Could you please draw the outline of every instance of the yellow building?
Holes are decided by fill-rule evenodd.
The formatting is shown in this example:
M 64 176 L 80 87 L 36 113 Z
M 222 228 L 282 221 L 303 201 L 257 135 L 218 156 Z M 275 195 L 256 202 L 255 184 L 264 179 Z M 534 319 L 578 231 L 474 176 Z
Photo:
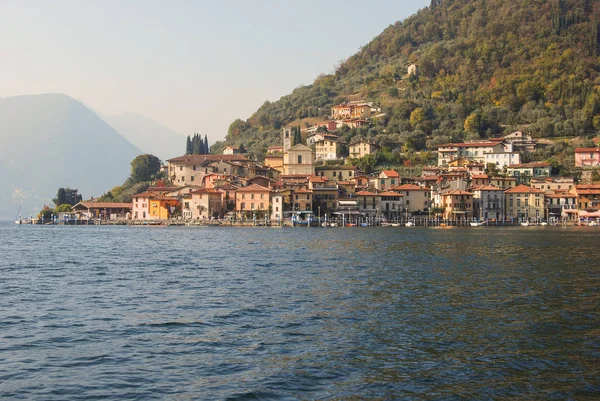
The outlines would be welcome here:
M 373 154 L 379 150 L 379 146 L 376 145 L 364 140 L 360 140 L 359 142 L 356 142 L 350 145 L 349 153 L 350 157 L 355 158 L 361 158 L 367 155 Z
M 179 200 L 175 198 L 161 197 L 154 197 L 149 200 L 149 219 L 165 220 L 170 218 L 176 209 L 180 204 Z
M 544 209 L 545 207 L 545 200 L 544 191 L 533 188 L 524 184 L 520 184 L 515 187 L 505 191 L 506 215 L 509 218 L 516 218 L 520 220 L 539 219 L 545 217 Z

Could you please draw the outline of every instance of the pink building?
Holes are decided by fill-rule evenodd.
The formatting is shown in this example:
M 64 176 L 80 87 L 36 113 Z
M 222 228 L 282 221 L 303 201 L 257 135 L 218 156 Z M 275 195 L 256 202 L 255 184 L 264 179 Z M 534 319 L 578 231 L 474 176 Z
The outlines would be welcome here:
M 600 148 L 575 148 L 575 167 L 583 167 L 600 166 Z

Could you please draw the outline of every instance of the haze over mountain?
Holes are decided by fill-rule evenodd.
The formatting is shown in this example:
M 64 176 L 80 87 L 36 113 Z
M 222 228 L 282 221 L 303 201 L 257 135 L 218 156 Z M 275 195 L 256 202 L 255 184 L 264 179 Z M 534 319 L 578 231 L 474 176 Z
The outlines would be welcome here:
M 22 215 L 27 215 L 51 202 L 59 187 L 77 188 L 84 198 L 100 195 L 114 186 L 122 183 L 129 174 L 131 160 L 143 152 L 127 140 L 91 110 L 75 99 L 61 94 L 42 94 L 0 98 L 0 183 L 0 218 L 13 218 L 22 202 Z
M 170 158 L 180 156 L 185 153 L 186 136 L 173 130 L 154 120 L 134 113 L 124 113 L 117 115 L 100 115 L 108 124 L 114 128 L 124 137 L 144 152 L 152 154 L 164 161 Z

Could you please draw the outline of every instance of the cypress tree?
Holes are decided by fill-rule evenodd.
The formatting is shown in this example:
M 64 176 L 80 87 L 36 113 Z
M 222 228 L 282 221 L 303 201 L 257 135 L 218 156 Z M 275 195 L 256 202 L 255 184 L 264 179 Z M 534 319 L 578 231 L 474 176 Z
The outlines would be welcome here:
M 210 151 L 208 143 L 207 135 L 205 133 L 204 144 L 205 154 L 209 154 L 210 152 Z
M 186 144 L 186 154 L 191 154 L 192 152 L 192 145 L 190 136 L 188 134 Z

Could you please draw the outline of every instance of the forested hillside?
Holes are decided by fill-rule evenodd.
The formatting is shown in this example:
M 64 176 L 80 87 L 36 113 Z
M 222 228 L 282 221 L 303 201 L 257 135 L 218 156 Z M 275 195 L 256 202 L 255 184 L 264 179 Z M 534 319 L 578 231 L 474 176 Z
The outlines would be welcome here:
M 312 85 L 300 87 L 275 102 L 266 102 L 247 121 L 237 120 L 232 123 L 225 141 L 216 143 L 214 149 L 230 144 L 244 144 L 251 154 L 259 156 L 268 146 L 279 142 L 279 131 L 282 126 L 291 124 L 305 127 L 310 122 L 327 118 L 331 105 L 361 99 L 380 107 L 386 115 L 375 120 L 370 128 L 344 129 L 343 136 L 346 141 L 357 135 L 369 137 L 395 151 L 431 149 L 444 142 L 487 137 L 517 128 L 530 132 L 537 138 L 568 137 L 595 134 L 600 127 L 600 0 L 433 0 L 430 6 L 404 21 L 390 26 L 337 68 L 335 74 L 318 76 Z M 417 75 L 407 75 L 407 66 L 417 64 Z

